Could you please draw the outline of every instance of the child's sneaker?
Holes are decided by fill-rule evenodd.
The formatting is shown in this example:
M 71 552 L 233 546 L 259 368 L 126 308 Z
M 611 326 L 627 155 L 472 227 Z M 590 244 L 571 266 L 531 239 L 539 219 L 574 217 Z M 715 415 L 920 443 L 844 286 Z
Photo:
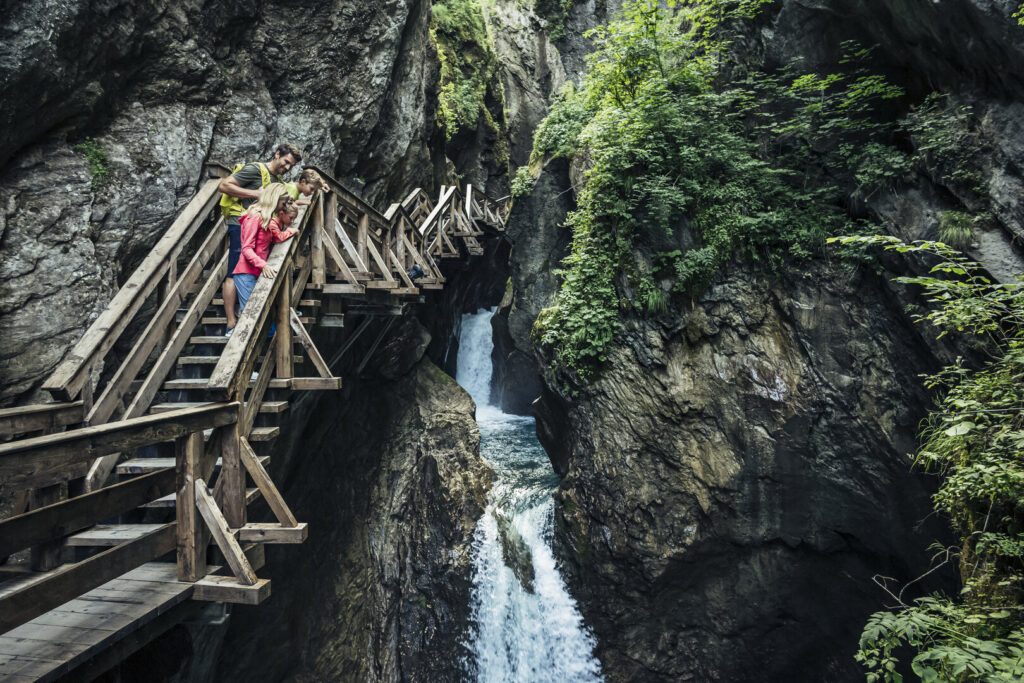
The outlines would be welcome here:
M 225 334 L 224 332 L 224 337 L 226 338 L 230 338 L 233 332 L 234 328 L 227 328 Z

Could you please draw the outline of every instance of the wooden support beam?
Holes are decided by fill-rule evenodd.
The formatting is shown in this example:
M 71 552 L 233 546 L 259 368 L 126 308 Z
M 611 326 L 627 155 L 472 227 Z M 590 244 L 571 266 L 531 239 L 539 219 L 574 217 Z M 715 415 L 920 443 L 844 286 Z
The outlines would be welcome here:
M 352 241 L 340 220 L 335 220 L 335 233 L 346 253 L 352 261 L 355 270 L 364 272 L 369 270 L 365 259 L 360 256 L 361 253 Z
M 350 284 L 331 283 L 324 285 L 323 292 L 325 295 L 338 294 L 364 294 L 366 289 L 364 285 Z
M 222 430 L 221 444 L 221 458 L 222 464 L 220 478 L 222 497 L 219 501 L 222 507 L 228 524 L 236 528 L 244 525 L 246 521 L 245 478 L 245 472 L 241 463 L 240 447 L 241 440 L 240 425 L 234 424 L 233 428 L 229 427 Z
M 195 583 L 192 596 L 194 600 L 252 605 L 259 605 L 271 595 L 270 580 L 264 579 L 257 579 L 255 583 L 251 585 L 240 584 L 234 577 L 210 575 Z
M 208 491 L 204 480 L 197 480 L 194 486 L 197 506 L 211 533 L 218 547 L 223 554 L 234 575 L 240 583 L 251 586 L 257 583 L 256 575 L 238 542 L 230 530 L 228 523 Z M 237 526 L 244 526 L 244 522 Z
M 137 477 L 122 483 L 34 510 L 0 521 L 0 556 L 8 555 L 35 544 L 72 534 L 113 516 L 133 509 L 175 491 L 175 475 L 173 471 L 165 470 Z
M 361 362 L 358 366 L 356 372 L 357 374 L 361 373 L 392 326 L 396 318 L 389 318 L 381 330 L 369 349 Z
M 324 284 L 326 280 L 326 272 L 323 233 L 324 217 L 322 193 L 319 193 L 313 208 L 313 217 L 310 236 L 312 269 L 312 281 L 316 284 Z
M 325 231 L 323 234 L 323 242 L 327 252 L 335 266 L 334 270 L 341 273 L 345 280 L 352 284 L 358 285 L 357 278 L 342 256 L 339 250 L 328 237 Z
M 201 461 L 204 448 L 203 437 L 201 431 L 176 439 L 176 469 L 177 487 L 176 504 L 177 526 L 177 580 L 193 582 L 206 575 L 206 549 L 207 541 L 201 525 L 195 499 L 195 482 L 203 479 L 202 465 Z
M 281 495 L 249 443 L 243 438 L 241 444 L 241 453 L 242 461 L 257 487 L 263 495 L 268 505 L 282 527 L 294 527 L 298 524 L 296 519 Z
M 98 426 L 0 444 L 0 480 L 8 485 L 32 487 L 55 483 L 67 477 L 67 468 L 75 463 L 88 461 L 109 453 L 126 451 L 172 439 L 195 431 L 222 426 L 236 421 L 238 403 L 213 405 L 145 416 Z
M 0 633 L 4 633 L 143 564 L 174 550 L 176 541 L 176 524 L 172 522 L 137 539 L 109 549 L 80 562 L 63 566 L 46 573 L 29 585 L 0 595 Z
M 33 571 L 46 571 L 56 568 L 60 563 L 61 550 L 63 546 L 63 538 L 58 537 L 43 542 L 33 546 L 31 550 L 30 565 Z M 37 509 L 58 503 L 62 500 L 62 485 L 58 483 L 33 490 L 30 496 L 30 509 Z
M 83 421 L 84 417 L 83 401 L 78 401 L 67 403 L 58 403 L 34 405 L 0 410 L 0 438 L 9 438 L 18 435 L 37 431 L 54 432 L 66 426 L 77 425 Z
M 308 536 L 308 523 L 301 523 L 291 527 L 287 527 L 280 524 L 266 523 L 255 524 L 251 523 L 235 531 L 239 541 L 278 544 L 302 544 Z
M 261 407 L 263 397 L 270 385 L 278 355 L 269 349 L 259 369 L 255 384 L 251 389 L 243 413 L 243 418 L 239 431 L 240 435 L 247 435 L 251 431 Z
M 389 267 L 385 262 L 381 255 L 374 245 L 372 240 L 368 240 L 366 247 L 372 257 L 373 260 L 386 282 L 396 282 L 391 272 Z
M 290 272 L 279 273 L 277 277 L 286 279 L 278 293 L 276 301 L 276 326 L 275 339 L 271 341 L 276 351 L 276 377 L 281 378 L 290 378 L 295 375 L 292 360 L 292 339 L 291 316 L 294 312 L 291 305 L 292 276 Z M 318 236 L 321 231 L 316 229 L 313 236 Z M 316 266 L 314 266 L 313 274 L 315 280 L 316 272 Z M 324 254 L 321 249 L 321 259 Z M 321 263 L 321 277 L 323 272 Z
M 290 315 L 290 322 L 291 328 L 297 336 L 299 341 L 306 351 L 308 356 L 315 366 L 321 377 L 332 377 L 332 373 L 299 318 L 295 310 L 291 308 Z
M 91 368 L 106 355 L 170 267 L 170 262 L 174 260 L 217 202 L 219 180 L 213 179 L 207 181 L 144 259 L 75 346 L 41 387 L 59 400 L 71 400 L 77 396 L 87 382 Z
M 336 377 L 325 378 L 319 377 L 296 377 L 289 380 L 291 389 L 296 390 L 312 390 L 316 391 L 323 390 L 337 390 L 342 388 L 342 377 Z
M 358 221 L 356 248 L 362 264 L 368 264 L 367 248 L 368 242 L 368 234 L 369 218 L 368 214 L 362 214 Z M 365 266 L 362 270 L 368 270 Z

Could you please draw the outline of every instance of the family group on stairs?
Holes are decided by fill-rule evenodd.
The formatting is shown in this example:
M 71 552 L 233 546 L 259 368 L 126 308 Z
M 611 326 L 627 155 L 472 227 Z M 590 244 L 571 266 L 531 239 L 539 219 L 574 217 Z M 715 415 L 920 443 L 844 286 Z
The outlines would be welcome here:
M 285 241 L 297 233 L 290 226 L 297 216 L 299 205 L 309 204 L 309 197 L 318 189 L 324 192 L 330 191 L 327 184 L 314 169 L 304 169 L 297 182 L 284 183 L 283 178 L 302 158 L 302 152 L 293 144 L 281 143 L 270 161 L 236 164 L 231 175 L 223 179 L 218 189 L 222 192 L 220 207 L 227 224 L 229 239 L 228 267 L 222 291 L 227 324 L 225 336 L 230 336 L 260 275 L 272 278 L 278 273 L 265 263 L 273 243 Z

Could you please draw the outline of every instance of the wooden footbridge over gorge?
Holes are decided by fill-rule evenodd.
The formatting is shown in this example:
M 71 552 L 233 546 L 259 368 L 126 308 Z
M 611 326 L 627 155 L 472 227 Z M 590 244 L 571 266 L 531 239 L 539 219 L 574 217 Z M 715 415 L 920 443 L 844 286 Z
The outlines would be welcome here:
M 193 198 L 42 387 L 56 402 L 0 411 L 0 486 L 17 491 L 13 515 L 0 521 L 0 679 L 14 681 L 70 679 L 88 681 L 181 620 L 182 608 L 208 602 L 258 604 L 270 595 L 270 580 L 259 577 L 265 543 L 303 543 L 308 526 L 295 518 L 267 471 L 267 444 L 279 435 L 290 392 L 338 390 L 342 381 L 331 368 L 376 319 L 425 300 L 426 291 L 445 287 L 444 260 L 466 260 L 483 253 L 481 237 L 503 232 L 507 208 L 473 187 L 443 186 L 436 201 L 419 188 L 382 213 L 320 171 L 331 190 L 317 193 L 296 219 L 297 236 L 274 246 L 267 262 L 279 272 L 277 278 L 260 278 L 230 338 L 224 336 L 225 317 L 220 292 L 227 268 L 227 228 L 217 211 L 219 183 L 228 169 L 214 164 Z M 309 330 L 317 326 L 342 327 L 343 343 L 329 362 L 318 349 Z M 275 522 L 251 523 L 246 506 L 263 497 Z M 384 323 L 357 368 L 364 367 L 388 331 Z

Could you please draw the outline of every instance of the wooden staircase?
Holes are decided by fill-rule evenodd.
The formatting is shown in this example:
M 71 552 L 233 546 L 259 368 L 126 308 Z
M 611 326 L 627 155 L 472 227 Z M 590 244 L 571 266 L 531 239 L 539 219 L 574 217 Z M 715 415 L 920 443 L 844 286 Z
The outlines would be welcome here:
M 200 190 L 43 386 L 59 402 L 0 411 L 0 482 L 22 489 L 12 517 L 0 521 L 0 679 L 48 680 L 63 675 L 155 618 L 154 614 L 186 599 L 257 604 L 270 595 L 270 581 L 258 578 L 265 543 L 302 543 L 309 529 L 295 517 L 268 474 L 268 446 L 280 435 L 292 391 L 339 390 L 342 381 L 330 368 L 376 320 L 399 314 L 406 305 L 425 302 L 424 293 L 443 289 L 446 279 L 439 264 L 449 259 L 466 260 L 485 253 L 480 238 L 503 233 L 508 207 L 472 188 L 442 187 L 436 201 L 419 188 L 381 213 L 325 174 L 331 191 L 317 194 L 296 220 L 297 236 L 273 247 L 267 262 L 279 272 L 275 279 L 260 278 L 230 338 L 224 336 L 226 319 L 220 292 L 227 268 L 227 229 L 217 212 L 218 184 L 228 169 L 214 164 Z M 317 348 L 311 330 L 331 327 L 345 338 L 329 364 Z M 263 497 L 276 521 L 251 524 L 247 505 Z M 131 616 L 107 593 L 139 591 Z M 104 629 L 105 610 L 128 620 L 122 629 Z M 358 368 L 363 369 L 391 325 L 386 322 Z M 29 563 L 3 563 L 24 549 L 30 549 Z M 414 280 L 407 274 L 416 264 L 424 275 Z M 25 643 L 48 643 L 34 652 Z

